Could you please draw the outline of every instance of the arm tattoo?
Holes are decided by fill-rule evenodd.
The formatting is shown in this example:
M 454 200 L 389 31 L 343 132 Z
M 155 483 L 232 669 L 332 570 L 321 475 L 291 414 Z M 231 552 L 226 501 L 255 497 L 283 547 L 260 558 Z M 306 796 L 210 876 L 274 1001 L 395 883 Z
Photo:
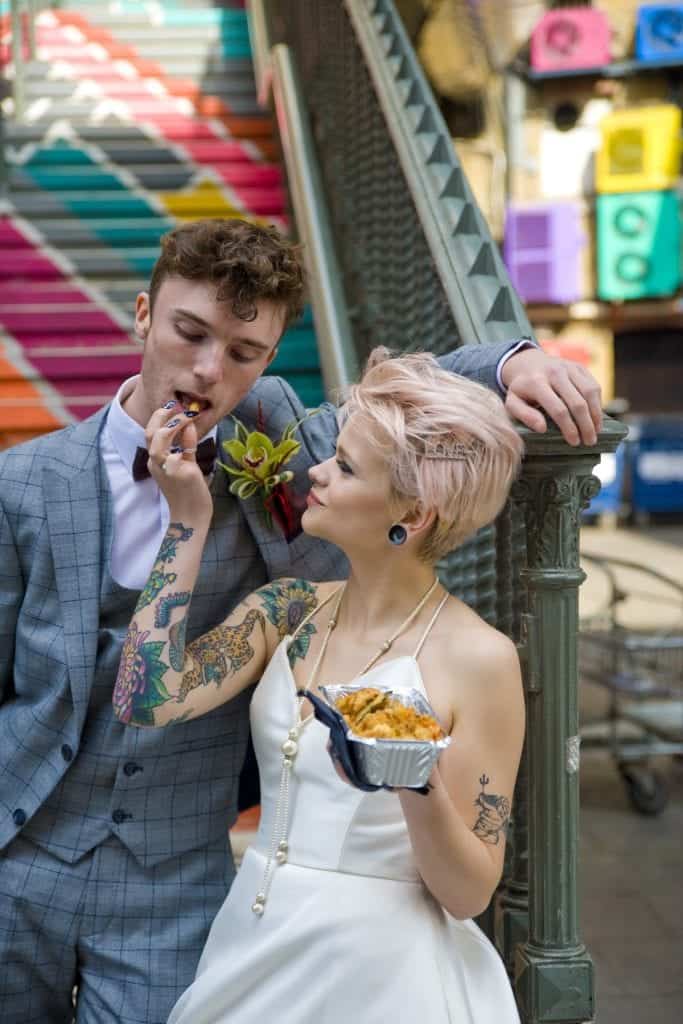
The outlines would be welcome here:
M 174 670 L 179 672 L 183 670 L 186 632 L 187 622 L 187 614 L 181 620 L 171 626 L 169 632 L 169 659 L 171 666 Z
M 182 714 L 169 719 L 166 723 L 166 725 L 174 725 L 183 723 L 190 718 L 192 713 L 191 709 L 188 709 L 182 713 Z
M 280 639 L 293 634 L 300 623 L 318 604 L 317 587 L 304 580 L 274 582 L 260 591 L 260 598 L 268 620 L 277 628 Z M 315 624 L 308 622 L 289 649 L 289 657 L 292 664 L 299 658 L 304 659 L 309 649 L 311 636 L 316 633 Z
M 182 607 L 189 603 L 191 595 L 189 591 L 183 591 L 169 594 L 160 598 L 155 611 L 154 624 L 155 628 L 164 628 L 169 625 L 172 610 L 176 607 Z
M 125 723 L 133 721 L 141 725 L 154 725 L 154 708 L 171 699 L 163 681 L 163 676 L 169 667 L 160 658 L 164 645 L 163 641 L 146 641 L 150 631 L 139 631 L 136 624 L 132 622 L 125 640 L 114 692 L 113 702 L 118 719 Z
M 169 524 L 166 534 L 162 542 L 159 553 L 157 557 L 157 562 L 164 564 L 173 560 L 177 553 L 177 547 L 178 543 L 188 541 L 193 535 L 194 530 L 191 528 L 185 528 L 182 523 L 174 522 Z
M 135 611 L 137 613 L 153 602 L 156 597 L 166 585 L 174 582 L 177 577 L 177 573 L 164 573 L 163 569 L 153 568 L 142 592 L 138 600 Z
M 485 793 L 485 787 L 491 780 L 484 774 L 478 779 L 482 788 L 477 798 L 474 802 L 478 809 L 478 817 L 472 831 L 483 841 L 491 845 L 497 845 L 502 836 L 504 842 L 510 811 L 510 802 L 506 797 Z
M 257 622 L 263 630 L 265 624 L 262 613 L 256 609 L 250 609 L 242 623 L 237 626 L 229 626 L 222 624 L 196 640 L 186 649 L 192 663 L 190 668 L 184 675 L 178 699 L 183 701 L 189 692 L 198 686 L 214 683 L 219 687 L 229 673 L 235 673 L 246 665 L 254 656 L 254 650 L 248 640 Z
M 135 611 L 138 612 L 153 602 L 156 597 L 166 585 L 175 582 L 178 574 L 164 572 L 163 567 L 168 563 L 172 562 L 176 555 L 178 543 L 189 540 L 193 534 L 193 529 L 184 527 L 182 523 L 169 523 L 166 534 L 163 540 L 153 568 L 148 580 L 139 598 Z

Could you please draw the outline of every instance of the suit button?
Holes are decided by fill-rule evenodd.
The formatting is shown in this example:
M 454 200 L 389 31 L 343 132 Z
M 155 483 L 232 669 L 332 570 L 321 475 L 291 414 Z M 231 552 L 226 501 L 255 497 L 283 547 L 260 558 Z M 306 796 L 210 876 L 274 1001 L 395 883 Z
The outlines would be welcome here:
M 23 826 L 27 820 L 27 816 L 25 810 L 18 808 L 14 810 L 12 817 L 15 824 L 19 827 Z
M 128 819 L 133 815 L 118 807 L 112 814 L 112 819 L 115 824 L 119 825 L 124 823 Z
M 61 753 L 63 758 L 66 763 L 70 762 L 73 758 L 73 752 L 72 747 L 68 744 L 64 744 L 61 748 Z
M 142 767 L 134 762 L 127 762 L 123 768 L 124 774 L 129 777 L 133 776 L 138 772 L 145 770 Z

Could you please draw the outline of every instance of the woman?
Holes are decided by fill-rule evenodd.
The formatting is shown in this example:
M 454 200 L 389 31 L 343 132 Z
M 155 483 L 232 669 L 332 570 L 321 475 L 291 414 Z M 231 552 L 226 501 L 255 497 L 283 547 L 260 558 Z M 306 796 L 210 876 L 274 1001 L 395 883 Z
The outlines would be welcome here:
M 128 632 L 114 698 L 117 715 L 127 723 L 158 726 L 208 712 L 259 679 L 251 705 L 251 726 L 261 776 L 262 816 L 258 834 L 213 925 L 193 983 L 171 1012 L 171 1024 L 261 1023 L 279 1016 L 290 1024 L 405 1023 L 507 1024 L 519 1020 L 500 957 L 470 919 L 485 909 L 502 873 L 506 827 L 523 738 L 524 710 L 518 661 L 513 644 L 439 586 L 433 568 L 438 559 L 499 513 L 519 465 L 522 445 L 498 398 L 479 385 L 445 372 L 425 353 L 389 359 L 379 349 L 345 405 L 336 456 L 310 470 L 312 485 L 302 523 L 304 530 L 341 547 L 351 563 L 348 582 L 279 580 L 250 595 L 217 628 L 185 647 L 185 618 L 212 512 L 211 495 L 190 451 L 193 432 L 161 408 L 148 425 L 150 468 L 170 503 L 171 525 Z M 410 685 L 423 690 L 452 740 L 432 772 L 428 794 L 408 790 L 364 792 L 341 779 L 326 751 L 329 735 L 297 691 L 357 679 L 370 686 Z

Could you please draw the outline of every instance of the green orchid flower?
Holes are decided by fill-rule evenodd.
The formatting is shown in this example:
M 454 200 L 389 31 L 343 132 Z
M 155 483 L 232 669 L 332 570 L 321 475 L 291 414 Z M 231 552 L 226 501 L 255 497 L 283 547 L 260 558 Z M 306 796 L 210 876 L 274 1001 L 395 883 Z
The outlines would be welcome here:
M 292 480 L 294 475 L 292 471 L 281 469 L 301 448 L 301 443 L 292 436 L 303 420 L 294 421 L 288 425 L 279 441 L 274 442 L 264 433 L 258 430 L 249 432 L 241 421 L 232 416 L 236 426 L 236 438 L 222 442 L 222 448 L 232 459 L 234 466 L 219 463 L 222 467 L 233 479 L 229 491 L 241 499 L 246 499 L 260 491 L 267 500 L 277 487 Z

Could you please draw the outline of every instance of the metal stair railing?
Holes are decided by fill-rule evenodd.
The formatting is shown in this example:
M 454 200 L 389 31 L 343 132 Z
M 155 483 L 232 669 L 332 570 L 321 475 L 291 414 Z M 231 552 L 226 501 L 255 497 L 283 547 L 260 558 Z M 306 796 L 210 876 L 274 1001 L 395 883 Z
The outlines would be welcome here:
M 284 58 L 299 83 L 297 119 L 306 129 L 291 131 L 291 104 L 279 124 L 284 146 L 297 151 L 296 160 L 317 165 L 322 185 L 311 179 L 316 205 L 331 226 L 329 259 L 341 267 L 338 295 L 344 297 L 358 362 L 378 343 L 397 349 L 426 348 L 441 354 L 462 343 L 504 340 L 531 334 L 528 320 L 466 181 L 446 127 L 391 0 L 249 0 L 259 95 L 265 100 L 277 63 Z M 441 570 L 445 584 L 516 641 L 523 667 L 527 704 L 527 739 L 515 795 L 510 854 L 495 904 L 495 937 L 514 982 L 522 1019 L 530 1024 L 577 1024 L 594 1019 L 593 964 L 579 934 L 577 902 L 578 774 L 578 701 L 577 668 L 578 588 L 584 577 L 579 565 L 578 535 L 581 511 L 600 488 L 592 469 L 603 452 L 614 451 L 625 432 L 622 425 L 606 420 L 595 447 L 570 448 L 554 428 L 542 435 L 524 431 L 526 454 L 522 475 L 497 523 L 451 556 Z M 485 923 L 493 933 L 493 907 Z

